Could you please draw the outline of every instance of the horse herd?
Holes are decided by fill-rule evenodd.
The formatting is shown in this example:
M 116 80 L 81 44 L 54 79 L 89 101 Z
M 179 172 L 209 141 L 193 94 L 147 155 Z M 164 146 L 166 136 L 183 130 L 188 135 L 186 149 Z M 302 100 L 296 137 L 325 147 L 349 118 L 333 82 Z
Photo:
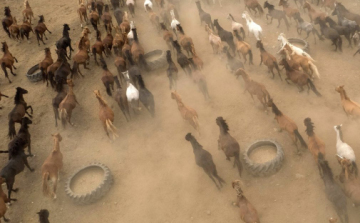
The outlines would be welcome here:
M 325 191 L 328 198 L 332 203 L 342 223 L 349 222 L 346 205 L 346 195 L 356 205 L 360 205 L 360 180 L 354 150 L 342 140 L 341 124 L 334 127 L 337 135 L 337 158 L 342 169 L 339 177 L 342 187 L 336 182 L 325 156 L 325 144 L 314 132 L 314 125 L 310 118 L 303 120 L 308 138 L 307 143 L 302 137 L 295 122 L 289 117 L 279 110 L 266 87 L 252 78 L 244 67 L 248 61 L 250 66 L 254 64 L 252 46 L 244 39 L 254 36 L 260 55 L 260 65 L 264 64 L 274 80 L 275 74 L 283 81 L 280 65 L 285 71 L 287 85 L 293 83 L 301 93 L 305 86 L 318 97 L 322 96 L 314 84 L 316 79 L 320 79 L 320 74 L 312 57 L 302 49 L 290 43 L 283 32 L 278 36 L 280 61 L 265 49 L 262 38 L 266 35 L 261 26 L 254 22 L 253 17 L 260 19 L 267 8 L 266 20 L 278 19 L 278 28 L 283 20 L 288 31 L 291 24 L 288 19 L 296 21 L 298 34 L 305 30 L 308 39 L 310 33 L 321 40 L 330 39 L 336 50 L 342 51 L 342 35 L 346 38 L 352 48 L 352 39 L 356 45 L 359 35 L 360 15 L 352 13 L 342 4 L 331 0 L 322 0 L 322 7 L 333 10 L 332 15 L 338 16 L 338 24 L 326 13 L 319 11 L 309 2 L 298 1 L 305 12 L 306 8 L 311 22 L 305 21 L 301 16 L 301 9 L 291 7 L 287 0 L 280 0 L 278 6 L 282 6 L 283 10 L 277 9 L 266 0 L 262 6 L 257 0 L 244 0 L 246 10 L 241 15 L 248 29 L 247 36 L 243 25 L 235 20 L 231 13 L 227 17 L 231 22 L 231 31 L 225 30 L 216 19 L 202 9 L 200 0 L 194 6 L 198 9 L 201 25 L 205 22 L 205 29 L 214 54 L 227 59 L 226 66 L 237 78 L 241 76 L 245 84 L 244 92 L 257 97 L 266 113 L 270 107 L 280 128 L 288 132 L 299 154 L 302 152 L 298 147 L 308 148 L 313 156 L 325 185 Z M 129 14 L 135 19 L 137 4 L 135 0 L 111 0 L 105 3 L 101 0 L 79 1 L 78 11 L 82 32 L 76 45 L 78 51 L 71 57 L 73 51 L 69 25 L 64 23 L 62 36 L 56 43 L 57 61 L 53 60 L 50 48 L 45 48 L 45 58 L 38 63 L 44 81 L 57 92 L 52 101 L 56 127 L 59 119 L 65 129 L 67 123 L 74 126 L 71 119 L 73 111 L 79 103 L 74 92 L 74 77 L 83 76 L 79 65 L 88 70 L 92 54 L 96 65 L 100 66 L 102 70 L 101 80 L 107 95 L 113 98 L 118 104 L 127 122 L 139 115 L 143 107 L 150 112 L 151 117 L 156 117 L 154 95 L 147 89 L 142 76 L 151 70 L 145 58 L 145 51 L 139 40 L 135 21 L 129 20 Z M 144 8 L 154 29 L 161 35 L 167 48 L 166 59 L 168 66 L 166 70 L 172 99 L 176 101 L 180 114 L 200 135 L 201 131 L 196 110 L 186 105 L 177 91 L 178 67 L 196 84 L 206 100 L 210 100 L 206 79 L 202 71 L 205 64 L 197 53 L 192 38 L 186 34 L 180 21 L 180 0 L 155 0 L 157 6 L 150 0 L 144 0 Z M 15 106 L 8 116 L 8 135 L 11 140 L 7 150 L 0 152 L 9 154 L 9 160 L 0 172 L 0 182 L 7 185 L 8 195 L 0 189 L 0 215 L 5 221 L 6 203 L 17 200 L 11 197 L 11 192 L 17 192 L 14 188 L 15 176 L 24 170 L 25 166 L 32 171 L 26 158 L 33 156 L 31 149 L 31 136 L 29 131 L 33 110 L 26 102 L 23 95 L 29 92 L 25 89 L 17 86 L 14 100 Z M 44 45 L 45 30 L 51 33 L 46 26 L 44 16 L 40 14 L 37 26 L 33 30 L 31 20 L 35 16 L 28 0 L 24 0 L 23 25 L 18 25 L 16 19 L 11 13 L 10 7 L 5 7 L 5 17 L 2 21 L 3 28 L 9 38 L 15 41 L 28 40 L 31 32 L 35 33 L 39 46 L 41 41 Z M 58 133 L 52 135 L 54 142 L 54 148 L 42 165 L 42 183 L 44 195 L 55 198 L 59 172 L 63 165 L 60 144 L 62 137 Z M 188 133 L 185 138 L 193 147 L 196 164 L 202 168 L 220 190 L 225 182 L 218 174 L 211 154 L 203 148 L 192 134 Z M 223 117 L 220 116 L 215 120 L 220 129 L 218 148 L 224 151 L 227 160 L 234 156 L 234 163 L 241 177 L 243 168 L 240 156 L 240 144 L 229 134 L 229 128 Z M 117 129 L 113 123 L 115 114 L 98 90 L 93 90 L 95 96 L 99 103 L 99 118 L 108 137 L 114 139 L 118 137 Z M 233 181 L 232 185 L 237 194 L 237 200 L 235 204 L 239 207 L 241 219 L 247 223 L 261 222 L 256 210 L 243 194 L 240 181 Z M 348 97 L 342 85 L 334 89 L 340 94 L 342 106 L 347 116 L 360 117 L 360 105 Z M 7 68 L 13 74 L 14 63 L 18 61 L 10 52 L 5 40 L 2 44 L 3 56 L 0 60 L 1 67 L 10 84 Z M 115 53 L 114 62 L 119 74 L 115 75 L 110 71 L 103 55 L 108 57 Z M 48 222 L 49 212 L 45 209 L 38 212 L 40 222 Z M 90 28 L 82 26 L 84 22 L 92 26 L 97 38 L 91 45 Z M 20 123 L 21 127 L 16 134 L 15 123 Z M 102 26 L 107 35 L 103 38 L 101 32 Z M 337 218 L 331 218 L 329 222 L 336 222 Z M 319 23 L 320 33 L 315 27 Z M 117 25 L 112 21 L 114 15 Z M 172 60 L 175 55 L 177 64 Z M 68 61 L 73 60 L 72 67 Z M 24 153 L 27 146 L 28 154 Z M 7 97 L 0 93 L 0 97 Z

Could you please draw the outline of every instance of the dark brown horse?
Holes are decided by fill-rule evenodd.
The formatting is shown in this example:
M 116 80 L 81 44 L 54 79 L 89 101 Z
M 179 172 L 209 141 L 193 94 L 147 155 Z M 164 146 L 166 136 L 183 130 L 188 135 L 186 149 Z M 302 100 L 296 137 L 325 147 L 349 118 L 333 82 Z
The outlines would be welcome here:
M 17 63 L 18 61 L 10 52 L 8 48 L 8 46 L 6 42 L 2 42 L 2 50 L 4 54 L 2 58 L 0 59 L 0 63 L 1 67 L 4 72 L 6 77 L 9 81 L 9 83 L 12 83 L 8 76 L 8 74 L 6 68 L 10 69 L 11 73 L 14 76 L 16 76 L 15 72 L 14 74 L 12 68 L 16 69 L 16 67 L 14 65 L 15 60 Z
M 16 87 L 16 93 L 14 101 L 15 105 L 15 106 L 12 111 L 8 114 L 8 118 L 9 122 L 8 121 L 9 129 L 8 135 L 11 140 L 16 134 L 15 127 L 15 123 L 21 123 L 22 119 L 25 115 L 26 114 L 31 118 L 33 117 L 27 111 L 30 107 L 31 111 L 32 115 L 33 114 L 33 109 L 31 106 L 27 106 L 27 104 L 23 97 L 23 95 L 28 93 L 28 91 L 20 87 Z
M 43 36 L 45 36 L 46 41 L 47 39 L 45 32 L 48 31 L 51 35 L 51 31 L 49 30 L 48 29 L 45 24 L 44 16 L 42 15 L 40 15 L 39 18 L 38 25 L 34 28 L 38 43 L 39 47 L 40 45 L 39 41 L 41 40 L 44 45 L 45 45 L 44 41 L 43 40 Z
M 10 35 L 9 28 L 13 23 L 13 17 L 12 17 L 10 8 L 8 6 L 6 7 L 5 8 L 5 17 L 2 21 L 2 25 L 4 30 L 8 35 L 10 39 L 11 38 Z
M 218 141 L 218 147 L 219 151 L 220 149 L 224 151 L 226 158 L 226 160 L 230 161 L 230 157 L 234 157 L 234 162 L 233 167 L 237 166 L 240 177 L 241 177 L 242 169 L 242 165 L 240 161 L 240 146 L 236 139 L 231 136 L 229 132 L 229 128 L 226 122 L 223 118 L 224 117 L 218 117 L 216 120 L 216 124 L 218 125 L 220 129 L 220 133 Z

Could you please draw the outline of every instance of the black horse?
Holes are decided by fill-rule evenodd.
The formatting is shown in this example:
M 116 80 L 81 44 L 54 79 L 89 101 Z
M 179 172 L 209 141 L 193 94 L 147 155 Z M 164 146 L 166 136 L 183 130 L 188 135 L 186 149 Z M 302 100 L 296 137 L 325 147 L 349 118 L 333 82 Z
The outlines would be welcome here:
M 264 8 L 268 8 L 268 14 L 266 14 L 266 18 L 268 21 L 268 16 L 272 17 L 269 24 L 271 24 L 274 18 L 278 20 L 278 24 L 277 28 L 279 28 L 282 19 L 283 21 L 284 19 L 285 24 L 287 28 L 288 31 L 289 29 L 289 24 L 284 11 L 282 11 L 275 9 L 274 5 L 271 4 L 266 1 L 264 3 Z
M 336 29 L 332 28 L 327 26 L 325 22 L 319 18 L 316 18 L 314 23 L 320 25 L 321 35 L 328 39 L 329 39 L 332 41 L 332 45 L 335 45 L 335 52 L 339 48 L 340 51 L 342 51 L 342 40 L 340 35 Z
M 139 75 L 138 77 L 137 75 L 139 87 L 139 100 L 150 113 L 152 117 L 155 117 L 155 104 L 153 95 L 146 87 L 141 75 Z
M 234 55 L 235 55 L 235 52 L 236 48 L 234 42 L 232 33 L 223 29 L 220 25 L 217 19 L 214 20 L 214 25 L 216 28 L 218 32 L 218 34 L 221 39 L 221 41 L 223 41 L 227 43 Z
M 69 34 L 69 32 L 70 28 L 68 24 L 64 24 L 63 32 L 63 36 L 56 42 L 56 45 L 57 49 L 64 49 L 66 53 L 68 47 L 70 48 L 70 52 L 69 56 L 65 53 L 66 56 L 69 60 L 71 56 L 71 51 L 74 51 L 71 45 L 71 40 Z

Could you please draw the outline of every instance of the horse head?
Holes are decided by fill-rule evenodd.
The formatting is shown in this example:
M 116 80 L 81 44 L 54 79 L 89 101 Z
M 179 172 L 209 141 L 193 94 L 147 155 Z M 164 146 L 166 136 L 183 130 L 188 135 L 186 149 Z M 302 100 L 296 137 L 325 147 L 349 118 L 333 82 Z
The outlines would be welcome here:
M 62 136 L 58 133 L 50 135 L 54 138 L 54 140 L 60 141 L 58 142 L 62 141 Z
M 69 31 L 70 29 L 69 25 L 65 23 L 63 26 L 64 26 L 64 30 Z
M 26 94 L 29 92 L 27 90 L 20 87 L 17 87 L 16 90 L 17 90 L 17 94 Z

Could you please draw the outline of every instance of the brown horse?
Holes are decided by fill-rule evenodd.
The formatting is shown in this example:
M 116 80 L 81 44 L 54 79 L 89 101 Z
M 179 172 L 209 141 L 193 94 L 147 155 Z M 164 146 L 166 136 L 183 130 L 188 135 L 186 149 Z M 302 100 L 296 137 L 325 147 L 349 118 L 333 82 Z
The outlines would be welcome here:
M 123 17 L 122 23 L 119 26 L 119 27 L 122 32 L 123 33 L 124 33 L 128 34 L 130 31 L 130 23 L 128 18 L 128 14 L 127 11 L 125 11 Z
M 31 109 L 31 114 L 32 114 L 33 114 L 33 110 L 32 106 L 27 106 L 27 104 L 23 97 L 23 95 L 28 93 L 28 91 L 20 87 L 16 87 L 16 94 L 14 100 L 15 107 L 13 109 L 8 115 L 8 120 L 9 120 L 8 124 L 9 130 L 8 135 L 11 140 L 16 134 L 15 125 L 15 123 L 21 123 L 22 119 L 25 115 L 26 113 L 32 119 L 32 115 L 30 115 L 26 110 Z
M 216 124 L 218 125 L 220 129 L 220 133 L 218 141 L 218 149 L 224 151 L 226 158 L 226 160 L 230 161 L 230 157 L 234 157 L 234 162 L 233 167 L 237 166 L 239 174 L 240 178 L 241 177 L 242 169 L 242 165 L 240 161 L 240 146 L 236 139 L 231 136 L 229 132 L 229 128 L 226 122 L 223 118 L 224 117 L 218 117 L 216 120 Z
M 63 127 L 65 127 L 67 122 L 71 125 L 73 126 L 74 125 L 71 121 L 72 110 L 76 107 L 76 104 L 79 104 L 73 91 L 74 83 L 73 85 L 72 79 L 68 79 L 67 81 L 68 87 L 69 85 L 69 90 L 66 96 L 59 105 L 59 111 L 60 117 Z
M 264 107 L 266 113 L 267 111 L 267 104 L 270 99 L 270 95 L 263 84 L 257 82 L 251 79 L 244 69 L 240 68 L 236 71 L 235 75 L 238 79 L 239 76 L 242 76 L 245 83 L 245 87 L 244 94 L 247 90 L 248 91 L 254 101 L 253 95 L 256 95 L 258 99 Z
M 258 40 L 256 46 L 260 51 L 260 55 L 261 59 L 260 66 L 263 62 L 268 68 L 268 72 L 271 72 L 273 76 L 273 80 L 275 75 L 273 70 L 274 68 L 276 69 L 281 80 L 282 82 L 282 79 L 276 58 L 271 54 L 266 51 L 261 41 L 262 40 Z
M 272 107 L 272 111 L 275 115 L 275 119 L 278 123 L 280 128 L 279 131 L 286 130 L 289 134 L 291 138 L 297 149 L 297 153 L 300 154 L 300 152 L 297 143 L 299 139 L 300 142 L 302 147 L 308 148 L 307 147 L 306 143 L 298 131 L 298 128 L 295 122 L 287 116 L 282 113 L 277 107 L 274 103 L 272 99 L 271 98 L 268 102 L 268 107 Z
M 101 19 L 103 22 L 105 26 L 105 30 L 109 33 L 111 33 L 112 29 L 113 27 L 114 29 L 114 26 L 112 20 L 112 16 L 109 11 L 109 6 L 107 5 L 105 5 L 105 10 L 101 17 Z
M 20 40 L 20 27 L 17 23 L 17 21 L 15 17 L 13 17 L 13 23 L 8 29 L 10 33 L 11 37 L 11 38 L 15 39 Z
M 9 28 L 13 23 L 13 17 L 12 17 L 10 8 L 7 5 L 5 8 L 5 17 L 2 21 L 2 25 L 5 32 L 8 34 L 9 38 L 11 38 L 10 35 Z
M 104 48 L 104 46 L 101 39 L 101 35 L 100 31 L 96 30 L 96 38 L 97 38 L 95 43 L 93 44 L 91 48 L 92 48 L 92 53 L 94 57 L 94 59 L 96 63 L 96 65 L 100 65 L 99 64 L 97 60 L 97 56 L 95 55 L 99 54 L 101 59 L 102 57 L 103 59 L 103 51 L 106 56 L 105 46 Z
M 339 14 L 349 20 L 354 21 L 360 26 L 360 15 L 355 13 L 350 12 L 350 11 L 343 6 L 342 3 L 338 2 L 336 2 L 336 4 L 335 9 L 338 10 Z
M 283 6 L 283 10 L 287 16 L 290 20 L 291 21 L 292 17 L 296 22 L 295 18 L 296 16 L 300 16 L 300 13 L 298 9 L 290 7 L 288 3 L 288 0 L 280 0 L 279 5 L 279 6 Z
M 84 76 L 81 72 L 79 66 L 80 65 L 82 64 L 84 67 L 84 69 L 89 69 L 87 70 L 91 69 L 85 66 L 88 64 L 89 64 L 90 57 L 89 57 L 87 49 L 85 37 L 81 37 L 80 42 L 78 47 L 79 51 L 74 55 L 73 60 L 74 61 L 72 71 L 72 77 L 76 74 L 80 74 L 83 78 Z
M 94 30 L 98 30 L 98 27 L 97 26 L 100 22 L 100 17 L 98 13 L 95 8 L 95 2 L 91 2 L 91 11 L 89 15 L 90 21 L 90 22 L 92 25 L 94 29 Z
M 335 88 L 335 92 L 336 91 L 340 94 L 342 107 L 348 117 L 349 116 L 360 117 L 360 104 L 357 103 L 351 100 L 347 95 L 344 89 L 344 85 L 343 85 Z
M 22 12 L 22 13 L 24 20 L 29 20 L 29 21 L 31 25 L 31 18 L 34 18 L 34 14 L 29 4 L 28 0 L 25 0 L 24 4 L 25 8 Z
M 86 24 L 88 24 L 88 19 L 86 6 L 82 3 L 81 3 L 77 11 L 80 19 L 81 25 L 81 27 L 83 26 L 82 24 L 85 20 Z
M 306 126 L 306 132 L 308 136 L 308 148 L 314 158 L 316 163 L 318 163 L 318 158 L 320 154 L 324 157 L 325 157 L 325 144 L 314 132 L 314 125 L 310 118 L 306 118 L 304 121 L 304 125 Z
M 173 33 L 168 30 L 164 24 L 165 23 L 161 23 L 160 25 L 162 30 L 163 30 L 163 39 L 166 43 L 168 47 L 169 50 L 173 50 L 172 41 L 173 43 L 173 37 L 174 39 Z
M 40 15 L 39 18 L 38 25 L 34 28 L 38 43 L 39 47 L 40 45 L 39 40 L 41 40 L 45 46 L 45 44 L 43 40 L 43 36 L 45 36 L 46 41 L 47 39 L 45 32 L 48 31 L 51 35 L 51 32 L 46 26 L 44 22 L 45 22 L 44 16 L 42 15 Z
M 46 82 L 48 87 L 48 75 L 47 70 L 50 65 L 53 64 L 53 60 L 51 54 L 50 48 L 45 48 L 45 57 L 43 61 L 39 63 L 39 69 L 41 70 L 43 78 L 43 82 L 47 81 Z
M 339 178 L 340 182 L 343 183 L 344 187 L 344 191 L 346 195 L 353 203 L 355 207 L 356 207 L 360 206 L 360 179 L 353 168 L 353 164 L 351 160 L 344 158 L 340 158 L 338 155 L 338 160 L 342 168 L 342 172 L 340 173 Z
M 255 12 L 255 16 L 258 12 L 260 16 L 264 14 L 263 9 L 257 0 L 244 0 L 246 10 L 247 8 L 250 13 L 251 13 L 251 9 L 252 10 Z
M 236 41 L 236 50 L 239 57 L 240 58 L 241 58 L 240 53 L 241 53 L 244 59 L 244 63 L 246 64 L 247 60 L 246 56 L 249 55 L 249 65 L 252 64 L 253 64 L 253 56 L 250 44 L 246 43 L 248 42 L 243 41 L 242 37 L 239 34 L 237 30 L 234 30 L 234 34 L 237 40 Z
M 84 43 L 88 53 L 90 53 L 90 49 L 91 45 L 89 37 L 89 34 L 91 34 L 91 32 L 89 28 L 88 27 L 84 27 L 82 32 L 82 36 L 80 36 L 84 38 L 83 42 L 84 40 L 83 45 Z M 80 40 L 79 43 L 78 48 L 81 42 Z
M 29 38 L 30 32 L 34 33 L 34 31 L 32 27 L 30 22 L 28 20 L 24 20 L 22 24 L 20 26 L 20 36 L 22 40 L 23 40 L 25 36 L 28 42 L 29 43 L 30 43 Z
M 9 81 L 9 83 L 12 83 L 10 79 L 9 78 L 6 68 L 10 69 L 11 74 L 13 74 L 13 76 L 16 76 L 15 72 L 14 74 L 12 68 L 16 69 L 16 67 L 14 65 L 15 60 L 17 63 L 18 61 L 10 52 L 8 48 L 8 46 L 6 42 L 1 42 L 2 46 L 2 50 L 4 54 L 2 58 L 0 59 L 0 63 L 1 67 L 5 74 L 5 76 Z
M 144 55 L 144 49 L 140 43 L 139 42 L 137 33 L 136 28 L 132 29 L 132 30 L 134 38 L 133 42 L 131 46 L 131 54 L 134 61 L 138 64 L 141 69 L 148 71 L 149 69 L 146 61 Z
M 112 32 L 108 32 L 107 34 L 102 41 L 103 45 L 105 49 L 106 55 L 110 55 L 112 54 L 111 52 L 113 45 L 113 39 L 114 39 L 111 33 Z
M 180 24 L 177 25 L 178 41 L 179 43 L 187 53 L 189 57 L 192 47 L 194 46 L 192 38 L 186 35 L 185 34 Z
M 319 18 L 324 21 L 327 16 L 325 12 L 316 11 L 316 10 L 312 8 L 312 7 L 308 1 L 305 1 L 304 5 L 303 6 L 304 9 L 308 9 L 308 12 L 311 22 L 315 21 L 316 18 Z
M 183 103 L 181 98 L 179 94 L 175 91 L 172 91 L 171 94 L 171 98 L 177 101 L 178 109 L 179 110 L 183 119 L 189 122 L 189 123 L 193 128 L 199 132 L 199 136 L 200 134 L 200 128 L 198 120 L 198 115 L 196 111 L 192 108 L 187 106 Z
M 54 75 L 58 68 L 59 68 L 63 61 L 63 56 L 60 54 L 66 54 L 66 51 L 62 49 L 59 49 L 55 51 L 58 56 L 57 60 L 47 68 L 47 72 L 46 72 L 48 77 L 46 78 L 49 80 L 52 87 L 53 88 L 55 88 L 54 81 Z
M 111 108 L 107 105 L 106 101 L 101 97 L 100 92 L 99 90 L 95 90 L 94 93 L 99 102 L 100 109 L 99 112 L 99 118 L 101 121 L 103 125 L 105 132 L 110 139 L 109 132 L 112 133 L 114 140 L 117 136 L 118 137 L 116 128 L 113 124 L 114 120 L 114 113 Z

